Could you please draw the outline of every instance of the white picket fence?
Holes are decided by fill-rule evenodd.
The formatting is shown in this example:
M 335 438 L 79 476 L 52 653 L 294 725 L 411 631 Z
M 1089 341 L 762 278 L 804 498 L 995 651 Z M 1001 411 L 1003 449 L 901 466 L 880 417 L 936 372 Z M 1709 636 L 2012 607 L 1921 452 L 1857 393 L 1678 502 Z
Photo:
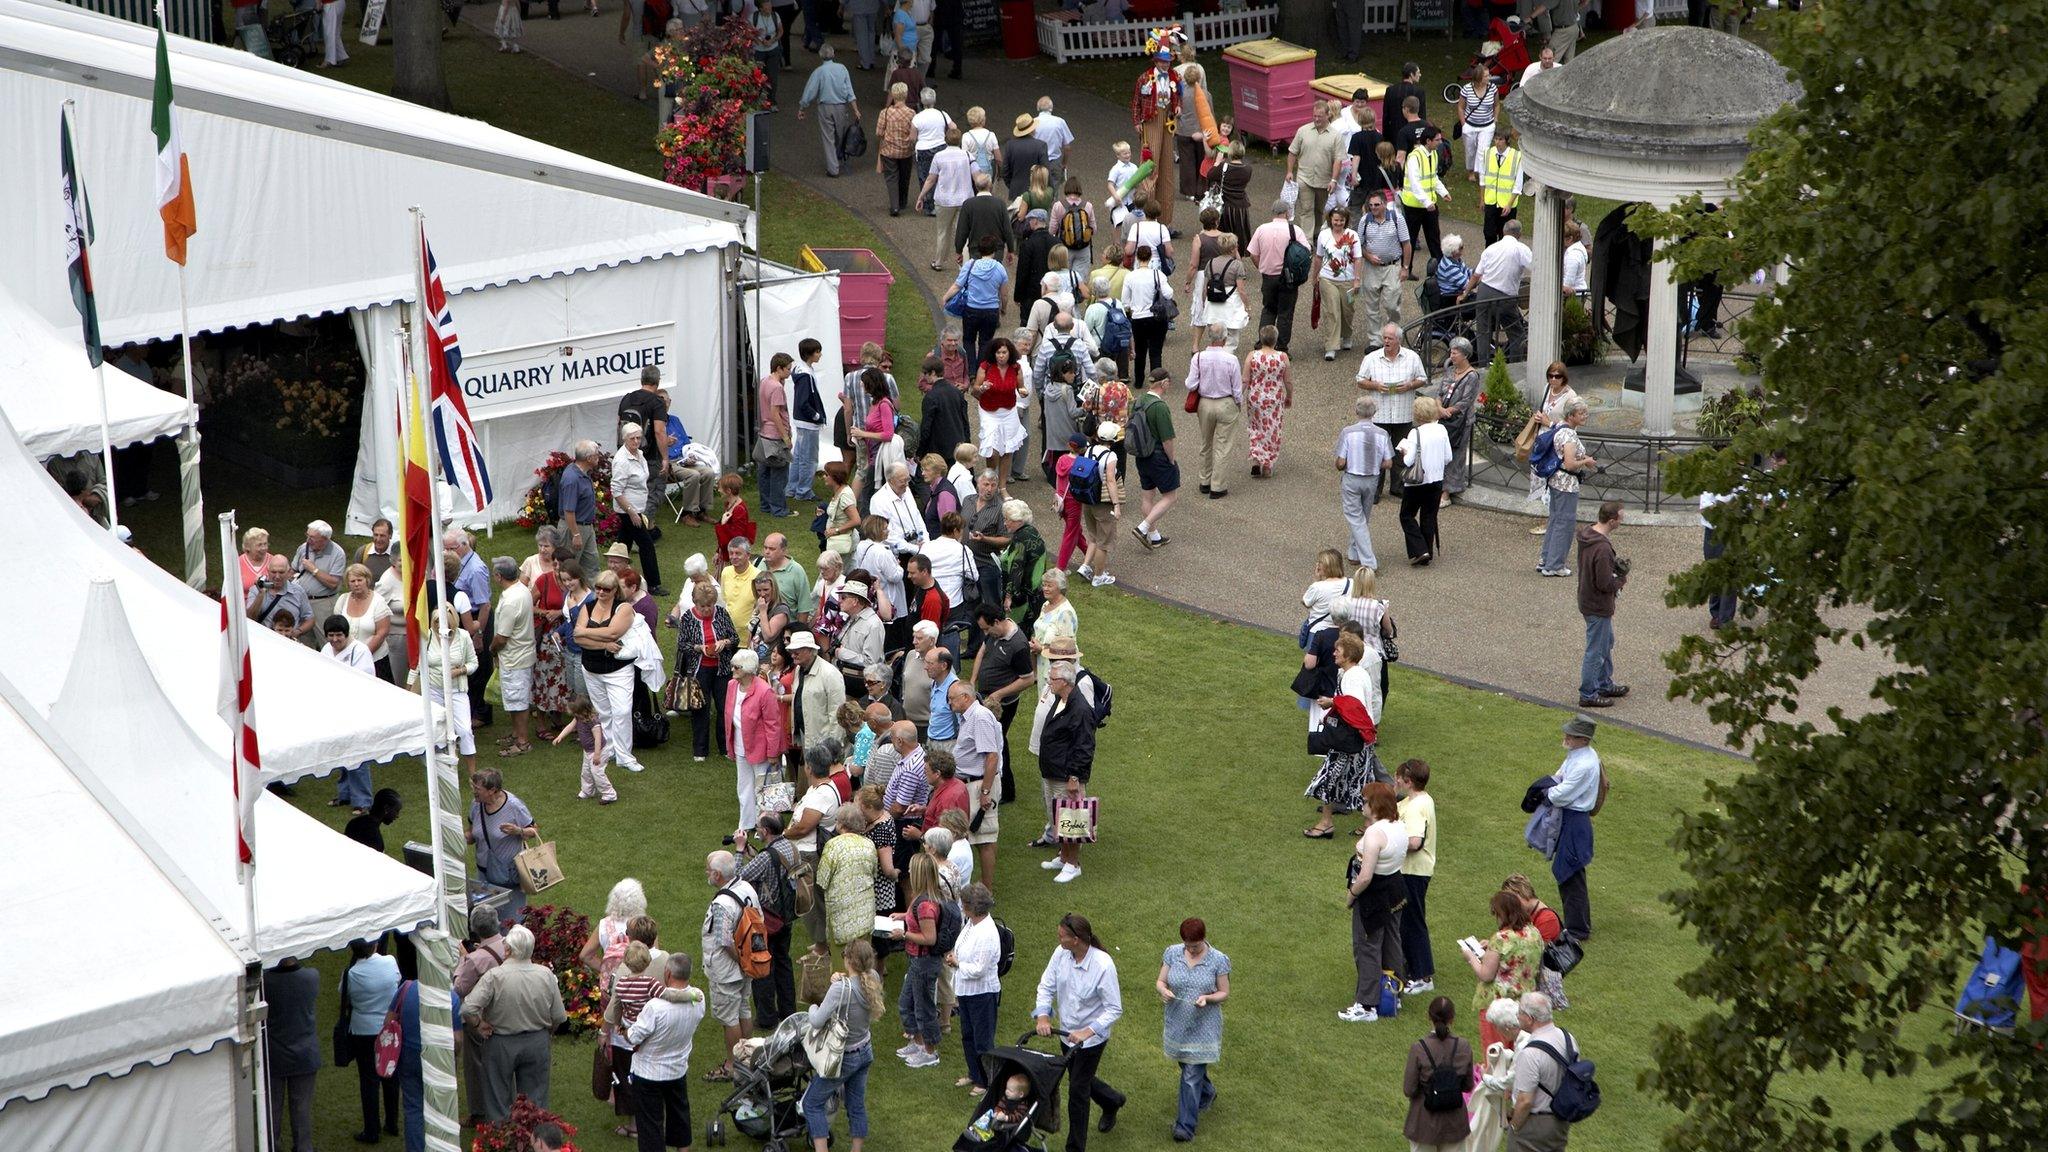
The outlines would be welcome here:
M 1144 56 L 1147 35 L 1159 22 L 1132 21 L 1099 23 L 1065 22 L 1041 15 L 1036 22 L 1040 52 L 1062 63 L 1076 60 Z M 1220 12 L 1216 14 L 1183 16 L 1179 21 L 1198 51 L 1210 51 L 1245 42 L 1272 37 L 1278 24 L 1279 10 L 1276 6 Z

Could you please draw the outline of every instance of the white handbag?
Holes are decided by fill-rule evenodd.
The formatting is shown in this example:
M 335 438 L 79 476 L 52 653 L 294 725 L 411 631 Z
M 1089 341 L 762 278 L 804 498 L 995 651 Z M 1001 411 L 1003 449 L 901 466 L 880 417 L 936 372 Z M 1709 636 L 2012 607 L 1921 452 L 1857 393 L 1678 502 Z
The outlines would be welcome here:
M 802 1034 L 802 1043 L 814 1075 L 827 1079 L 838 1079 L 843 1064 L 844 1052 L 849 1029 L 845 1019 L 846 1009 L 843 1005 L 819 1027 L 807 1027 Z M 862 995 L 861 991 L 857 986 L 850 990 L 850 995 Z

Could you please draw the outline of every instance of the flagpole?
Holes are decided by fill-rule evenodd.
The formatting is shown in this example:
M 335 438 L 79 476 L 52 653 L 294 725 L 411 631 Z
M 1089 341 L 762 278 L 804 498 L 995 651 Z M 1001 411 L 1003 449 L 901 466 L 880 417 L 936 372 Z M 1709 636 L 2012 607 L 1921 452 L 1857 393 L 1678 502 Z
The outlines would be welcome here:
M 271 1152 L 267 1071 L 267 1011 L 262 997 L 261 970 L 253 855 L 250 862 L 237 864 L 237 875 L 243 891 L 247 927 L 246 946 L 256 959 L 244 973 L 249 985 L 244 996 L 249 1022 L 248 1037 L 253 1095 L 255 1152 Z M 236 514 L 232 509 L 217 516 L 224 577 L 222 592 L 223 613 L 240 619 L 239 627 L 232 618 L 227 626 L 241 634 L 240 660 L 234 671 L 239 676 L 248 663 L 246 616 L 239 602 L 237 585 L 228 581 L 236 571 Z M 231 729 L 230 772 L 237 785 L 230 790 L 235 804 L 235 824 L 241 829 L 245 808 L 239 789 L 243 745 L 240 733 Z M 252 835 L 253 829 L 244 829 L 243 836 Z
M 101 454 L 107 498 L 106 505 L 110 528 L 119 527 L 118 503 L 106 396 L 105 368 L 102 347 L 88 347 L 88 355 L 96 367 L 101 441 Z M 89 223 L 91 219 L 89 199 L 84 180 L 80 176 L 74 189 L 81 209 L 81 217 Z M 77 108 L 75 100 L 66 99 L 62 104 L 65 117 L 71 122 L 73 136 L 80 135 L 77 128 Z M 93 244 L 92 228 L 86 227 L 79 238 L 89 269 Z M 86 332 L 88 340 L 97 340 L 97 330 Z
M 178 268 L 181 356 L 185 397 L 187 402 L 186 423 L 179 439 L 179 465 L 181 500 L 185 533 L 186 582 L 192 589 L 205 589 L 208 574 L 203 532 L 204 504 L 200 481 L 200 449 L 186 284 L 184 264 L 180 263 Z M 223 587 L 229 570 L 224 570 Z

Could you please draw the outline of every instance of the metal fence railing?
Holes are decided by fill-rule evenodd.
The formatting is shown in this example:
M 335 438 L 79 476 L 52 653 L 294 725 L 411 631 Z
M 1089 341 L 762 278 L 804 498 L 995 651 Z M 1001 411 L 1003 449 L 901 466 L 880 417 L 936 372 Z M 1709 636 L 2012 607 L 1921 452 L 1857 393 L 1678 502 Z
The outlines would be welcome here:
M 1672 459 L 1695 450 L 1723 447 L 1727 440 L 1679 436 L 1652 438 L 1637 434 L 1603 434 L 1581 427 L 1580 434 L 1583 450 L 1597 462 L 1598 470 L 1581 479 L 1581 503 L 1621 500 L 1626 506 L 1654 513 L 1689 505 L 1691 497 L 1673 497 L 1667 490 L 1667 465 Z M 1503 420 L 1483 411 L 1476 414 L 1471 453 L 1471 482 L 1512 490 L 1525 490 L 1529 487 L 1530 467 L 1517 459 L 1513 442 L 1522 425 L 1508 426 Z

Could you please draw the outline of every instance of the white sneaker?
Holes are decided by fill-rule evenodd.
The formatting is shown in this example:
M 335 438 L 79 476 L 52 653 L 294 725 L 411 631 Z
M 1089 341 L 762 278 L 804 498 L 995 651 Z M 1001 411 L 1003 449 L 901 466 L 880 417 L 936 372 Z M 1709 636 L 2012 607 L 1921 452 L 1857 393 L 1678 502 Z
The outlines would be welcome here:
M 629 771 L 636 773 L 645 771 L 644 765 L 639 762 L 635 761 L 624 765 Z
M 1113 575 L 1105 573 L 1094 576 L 1090 581 L 1091 587 L 1104 587 L 1114 585 L 1117 578 Z
M 697 763 L 702 763 L 706 762 L 707 756 L 697 755 L 693 757 L 693 761 Z
M 906 1063 L 911 1068 L 919 1069 L 938 1066 L 941 1062 L 941 1058 L 936 1052 L 920 1049 L 918 1053 L 907 1058 Z
M 1355 1003 L 1345 1009 L 1337 1013 L 1337 1017 L 1343 1022 L 1364 1023 L 1376 1022 L 1378 1018 L 1376 1010 L 1366 1008 L 1359 1004 Z
M 1081 876 L 1082 871 L 1077 865 L 1064 865 L 1053 879 L 1055 883 L 1067 883 Z
M 1434 991 L 1434 985 L 1433 980 L 1414 980 L 1406 983 L 1403 988 L 1403 996 L 1409 996 L 1417 995 Z
M 1065 864 L 1059 857 L 1055 856 L 1041 862 L 1040 867 L 1046 870 L 1052 870 L 1062 868 Z
M 1077 568 L 1077 575 L 1084 579 L 1088 579 L 1092 580 L 1095 574 L 1092 568 L 1088 564 L 1084 563 Z
M 910 1060 L 923 1050 L 922 1046 L 915 1042 L 910 1042 L 895 1052 L 896 1056 L 906 1060 Z

